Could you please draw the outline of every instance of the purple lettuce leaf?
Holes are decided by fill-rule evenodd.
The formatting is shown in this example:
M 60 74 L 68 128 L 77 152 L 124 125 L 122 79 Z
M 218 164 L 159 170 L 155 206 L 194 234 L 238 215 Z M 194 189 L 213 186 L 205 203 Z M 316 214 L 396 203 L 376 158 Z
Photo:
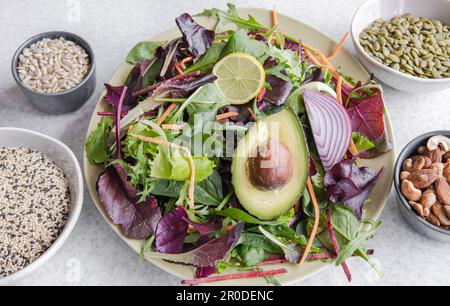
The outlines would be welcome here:
M 238 242 L 244 227 L 244 223 L 240 222 L 228 233 L 218 238 L 214 239 L 191 251 L 179 254 L 167 254 L 155 252 L 146 253 L 147 257 L 157 258 L 167 260 L 173 262 L 190 265 L 197 267 L 210 267 L 216 264 L 216 262 L 227 258 L 232 250 L 237 244 Z
M 185 238 L 188 227 L 188 223 L 184 220 L 188 218 L 187 213 L 183 207 L 177 207 L 176 209 L 169 213 L 164 216 L 160 221 L 157 227 L 155 235 L 155 246 L 157 251 L 162 253 L 173 254 L 177 254 L 182 253 Z
M 154 234 L 157 225 L 161 218 L 161 214 L 155 197 L 149 196 L 144 203 L 137 203 L 134 194 L 135 190 L 131 187 L 124 177 L 123 169 L 118 164 L 108 168 L 100 176 L 96 185 L 101 204 L 113 223 L 120 226 L 123 235 L 130 239 L 142 240 L 147 238 Z M 128 197 L 129 194 L 134 197 Z
M 170 254 L 178 254 L 183 252 L 184 248 L 184 242 L 189 224 L 201 235 L 201 241 L 196 245 L 199 246 L 209 241 L 208 235 L 218 231 L 222 228 L 222 218 L 214 218 L 205 224 L 201 224 L 193 222 L 190 220 L 186 211 L 183 207 L 177 207 L 177 208 L 163 217 L 157 227 L 155 235 L 155 241 L 156 249 L 158 252 Z
M 172 98 L 184 98 L 205 84 L 214 82 L 217 78 L 212 74 L 207 74 L 197 78 L 191 78 L 184 80 L 180 80 L 172 82 L 168 82 L 163 84 L 156 89 L 152 94 L 157 97 Z
M 301 55 L 303 51 L 303 47 L 302 47 L 301 43 L 300 43 L 288 38 L 286 38 L 285 41 L 285 49 L 290 49 L 290 50 L 298 52 Z
M 183 36 L 183 39 L 194 59 L 198 58 L 207 52 L 207 51 L 211 46 L 214 40 L 215 36 L 215 32 L 208 30 L 196 23 L 193 19 L 189 14 L 186 13 L 176 18 L 176 22 Z
M 179 49 L 181 38 L 175 39 L 169 42 L 165 45 L 160 47 L 155 51 L 155 55 L 163 64 L 161 67 L 160 76 L 161 80 L 165 80 L 174 77 L 174 73 L 173 73 L 175 65 L 182 56 L 183 52 Z M 162 71 L 165 61 L 169 61 L 166 71 Z M 170 54 L 171 58 L 167 58 Z
M 358 168 L 354 161 L 355 160 L 345 160 L 333 167 L 330 171 L 325 174 L 324 183 L 328 200 L 335 203 L 343 203 L 354 211 L 356 216 L 361 220 L 363 206 L 370 192 L 375 186 L 378 180 L 381 176 L 384 170 L 383 169 L 377 173 L 367 167 Z
M 126 84 L 122 86 L 114 86 L 110 84 L 105 84 L 106 89 L 107 93 L 103 99 L 116 110 L 118 108 L 121 95 L 125 87 L 129 87 L 122 106 L 122 111 L 126 112 L 134 108 L 137 104 L 137 100 L 132 94 L 136 91 L 142 89 L 144 76 L 151 62 L 147 60 L 141 62 L 134 66 L 129 75 L 126 81 Z
M 373 141 L 379 139 L 383 134 L 385 130 L 384 117 L 383 119 L 384 109 L 384 103 L 382 93 L 380 89 L 376 87 L 378 85 L 369 83 L 364 85 L 360 82 L 353 88 L 347 85 L 342 86 L 342 95 L 352 123 L 353 131 L 357 132 Z
M 204 224 L 195 223 L 190 220 L 189 219 L 186 214 L 186 217 L 183 217 L 183 220 L 193 227 L 200 235 L 203 235 L 200 237 L 206 237 L 210 234 L 218 231 L 221 230 L 223 224 L 222 219 L 222 218 L 216 216 L 208 222 Z
M 215 265 L 211 265 L 213 266 L 201 267 L 196 268 L 195 277 L 196 278 L 205 278 L 210 276 L 216 273 L 216 267 Z
M 392 150 L 393 146 L 389 139 L 387 132 L 386 121 L 385 124 L 385 130 L 382 136 L 378 139 L 373 141 L 373 142 L 375 146 L 374 148 L 370 150 L 365 152 L 362 152 L 358 155 L 362 158 L 367 159 L 372 159 L 384 154 Z
M 261 103 L 269 103 L 275 105 L 280 105 L 284 104 L 284 103 L 291 93 L 292 89 L 292 85 L 290 81 L 285 81 L 275 76 L 269 75 L 266 78 L 266 82 L 270 84 L 272 90 L 267 90 Z

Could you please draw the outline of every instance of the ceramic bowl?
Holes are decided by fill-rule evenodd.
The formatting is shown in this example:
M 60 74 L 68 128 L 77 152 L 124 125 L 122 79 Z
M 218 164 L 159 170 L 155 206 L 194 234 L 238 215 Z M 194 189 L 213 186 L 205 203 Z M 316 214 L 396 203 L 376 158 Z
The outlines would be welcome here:
M 41 111 L 52 114 L 61 114 L 75 111 L 85 104 L 94 92 L 96 84 L 96 73 L 95 75 L 96 66 L 95 57 L 92 49 L 88 42 L 79 36 L 68 32 L 54 31 L 39 34 L 29 39 L 20 46 L 14 55 L 11 66 L 11 71 L 16 82 L 27 98 Z M 90 59 L 90 67 L 86 76 L 82 82 L 73 88 L 59 93 L 42 93 L 34 91 L 23 83 L 19 77 L 17 69 L 19 58 L 25 48 L 45 38 L 55 39 L 63 36 L 67 40 L 72 41 L 84 48 L 88 54 Z
M 450 242 L 450 230 L 446 230 L 435 226 L 422 218 L 416 213 L 408 203 L 408 201 L 404 196 L 401 190 L 400 174 L 402 170 L 403 161 L 412 156 L 417 155 L 416 151 L 419 146 L 424 146 L 431 137 L 438 135 L 442 135 L 450 137 L 450 130 L 445 130 L 443 131 L 435 131 L 424 134 L 411 141 L 403 150 L 398 157 L 395 168 L 394 186 L 399 200 L 398 202 L 400 211 L 403 217 L 411 226 L 414 230 L 423 235 L 434 240 Z
M 83 202 L 83 182 L 82 173 L 78 162 L 72 151 L 65 145 L 61 142 L 48 136 L 35 132 L 27 130 L 15 128 L 0 128 L 0 147 L 22 147 L 39 151 L 43 153 L 59 167 L 65 174 L 70 186 L 70 190 L 72 198 L 71 209 L 67 223 L 60 235 L 50 248 L 42 255 L 32 263 L 20 270 L 6 277 L 0 279 L 0 285 L 9 285 L 25 277 L 46 263 L 60 249 L 71 233 L 79 217 Z
M 430 0 L 426 1 L 420 0 L 369 0 L 362 4 L 354 16 L 351 26 L 351 34 L 354 45 L 360 59 L 367 69 L 374 74 L 375 77 L 386 84 L 396 89 L 407 92 L 421 93 L 441 91 L 450 88 L 450 78 L 440 79 L 425 79 L 409 75 L 398 71 L 382 64 L 378 62 L 369 55 L 362 46 L 359 41 L 359 34 L 376 19 L 382 18 L 389 21 L 393 17 L 409 13 L 418 17 L 425 17 L 437 19 L 447 24 L 450 24 L 450 1 L 446 0 Z

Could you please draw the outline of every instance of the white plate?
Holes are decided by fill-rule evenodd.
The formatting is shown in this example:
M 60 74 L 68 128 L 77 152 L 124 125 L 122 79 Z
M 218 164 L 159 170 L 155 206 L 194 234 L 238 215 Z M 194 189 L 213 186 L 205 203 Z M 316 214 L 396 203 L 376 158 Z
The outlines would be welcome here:
M 372 202 L 368 205 L 366 214 L 368 218 L 377 219 L 380 215 L 383 209 L 392 185 L 395 156 L 395 150 L 375 159 L 363 163 L 379 171 L 383 166 L 387 169 L 372 193 Z M 301 38 L 304 42 L 321 50 L 326 54 L 330 52 L 336 47 L 337 43 L 328 36 L 313 28 L 292 18 L 279 14 L 279 23 L 285 33 L 296 38 Z M 118 227 L 113 224 L 102 208 L 96 190 L 96 182 L 102 169 L 89 163 L 85 156 L 84 163 L 85 176 L 90 193 L 95 203 L 105 219 L 113 229 L 130 247 L 140 254 L 142 242 L 128 239 L 122 235 Z M 294 264 L 282 265 L 288 269 L 288 274 L 276 276 L 282 284 L 287 284 L 308 278 L 330 266 L 330 264 L 316 262 L 307 264 L 302 268 Z M 353 56 L 346 50 L 342 50 L 333 62 L 336 67 L 341 67 L 344 72 L 358 80 L 369 81 L 369 74 Z M 193 279 L 194 268 L 166 262 L 158 259 L 148 258 L 147 260 L 164 270 L 182 279 Z M 238 11 L 243 16 L 250 14 L 263 24 L 270 25 L 271 19 L 271 11 L 263 9 L 245 8 Z M 110 82 L 114 85 L 119 85 L 123 84 L 132 66 L 124 62 L 113 76 Z M 266 285 L 265 279 L 245 279 L 232 281 L 215 283 L 212 285 Z M 102 100 L 105 93 L 101 97 L 93 114 L 88 131 L 88 135 L 95 129 L 101 118 L 96 113 L 104 110 L 106 105 Z M 181 35 L 177 28 L 172 28 L 153 38 L 157 40 L 169 40 Z M 199 22 L 205 26 L 212 27 L 215 21 L 207 18 L 197 18 Z M 394 138 L 391 123 L 388 115 L 386 114 L 389 138 L 394 144 Z M 137 42 L 145 38 L 136 38 Z M 269 268 L 279 268 L 277 265 Z

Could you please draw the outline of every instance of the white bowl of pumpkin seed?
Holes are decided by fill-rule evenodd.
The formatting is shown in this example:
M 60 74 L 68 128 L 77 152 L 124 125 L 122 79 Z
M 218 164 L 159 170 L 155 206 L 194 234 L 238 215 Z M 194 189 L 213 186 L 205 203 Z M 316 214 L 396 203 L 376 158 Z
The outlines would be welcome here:
M 368 0 L 362 4 L 354 16 L 351 27 L 351 35 L 356 50 L 362 62 L 369 71 L 373 73 L 375 78 L 392 87 L 401 91 L 422 93 L 440 91 L 450 88 L 450 0 Z

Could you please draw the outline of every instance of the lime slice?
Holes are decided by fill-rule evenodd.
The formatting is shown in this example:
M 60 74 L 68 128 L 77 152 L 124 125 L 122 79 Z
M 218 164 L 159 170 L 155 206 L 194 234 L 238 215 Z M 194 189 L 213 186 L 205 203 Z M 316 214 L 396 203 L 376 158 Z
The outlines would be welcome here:
M 245 53 L 233 53 L 225 57 L 214 66 L 213 73 L 217 78 L 215 82 L 218 88 L 226 99 L 233 104 L 238 105 L 247 103 L 258 95 L 265 83 L 265 72 L 264 68 L 258 60 L 252 56 Z

